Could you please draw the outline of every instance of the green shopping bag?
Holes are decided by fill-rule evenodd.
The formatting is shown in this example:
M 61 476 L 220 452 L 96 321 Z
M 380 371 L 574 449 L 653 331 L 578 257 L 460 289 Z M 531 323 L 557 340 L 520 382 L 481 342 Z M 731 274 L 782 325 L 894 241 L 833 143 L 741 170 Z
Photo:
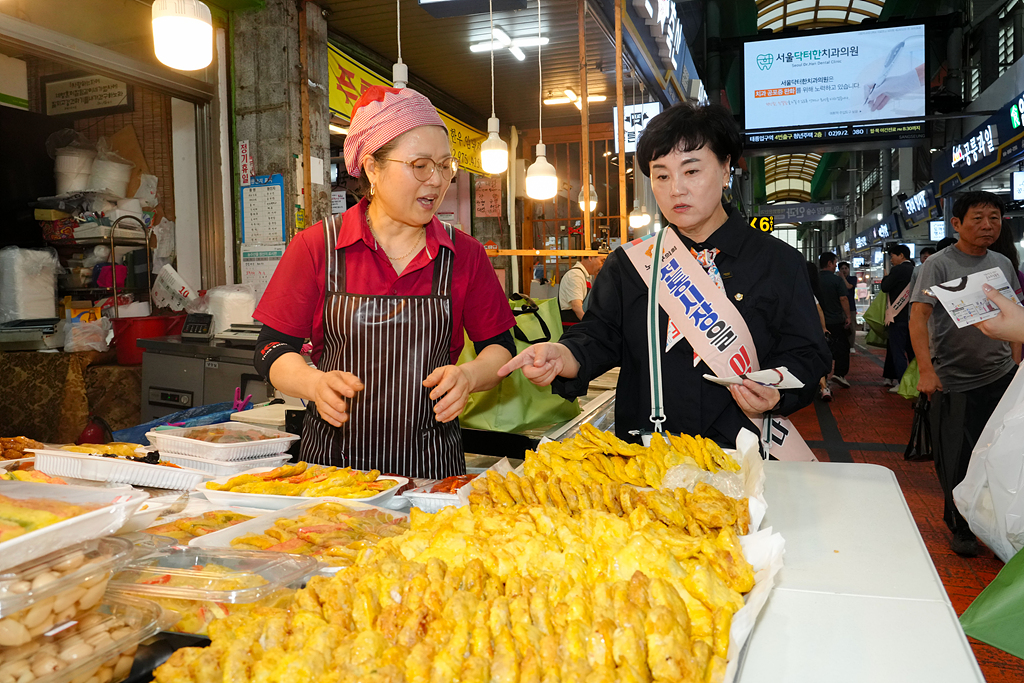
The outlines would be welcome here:
M 518 370 L 505 378 L 491 390 L 470 394 L 466 407 L 459 419 L 462 427 L 510 433 L 520 433 L 530 429 L 567 422 L 581 413 L 578 401 L 568 401 L 553 393 L 549 387 L 536 387 Z M 536 343 L 558 341 L 563 333 L 557 298 L 536 301 L 515 293 L 509 302 L 517 321 L 513 332 L 517 353 Z M 476 353 L 472 343 L 468 338 L 457 363 L 461 364 L 476 358 Z
M 960 618 L 961 626 L 967 635 L 1024 659 L 1024 553 L 1017 552 L 995 578 L 976 598 Z
M 865 343 L 871 346 L 882 348 L 886 348 L 887 344 L 888 336 L 884 321 L 887 304 L 887 295 L 881 291 L 871 303 L 863 315 L 863 318 L 868 325 L 868 331 L 866 336 Z
M 913 400 L 917 398 L 920 392 L 917 389 L 917 384 L 919 380 L 919 370 L 917 361 L 915 357 L 910 363 L 901 379 L 898 389 L 898 394 L 903 397 L 909 400 Z

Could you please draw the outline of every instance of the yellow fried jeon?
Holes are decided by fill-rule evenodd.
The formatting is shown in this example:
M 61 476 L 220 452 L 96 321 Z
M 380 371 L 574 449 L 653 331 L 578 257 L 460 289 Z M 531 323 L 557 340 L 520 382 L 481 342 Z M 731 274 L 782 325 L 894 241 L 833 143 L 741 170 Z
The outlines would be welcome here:
M 394 479 L 379 479 L 380 472 L 376 470 L 365 472 L 345 468 L 327 467 L 300 462 L 285 465 L 266 472 L 237 475 L 221 485 L 211 481 L 205 485 L 212 490 L 258 494 L 315 497 L 367 498 L 398 485 Z
M 580 432 L 570 439 L 560 442 L 546 442 L 539 445 L 537 451 L 526 451 L 524 474 L 533 477 L 545 470 L 560 475 L 564 472 L 571 472 L 582 478 L 590 477 L 600 482 L 609 481 L 645 487 L 660 487 L 666 471 L 676 465 L 688 463 L 713 473 L 720 470 L 739 471 L 741 466 L 712 440 L 690 435 L 653 434 L 650 447 L 626 443 L 609 432 L 599 430 L 589 423 L 580 425 Z

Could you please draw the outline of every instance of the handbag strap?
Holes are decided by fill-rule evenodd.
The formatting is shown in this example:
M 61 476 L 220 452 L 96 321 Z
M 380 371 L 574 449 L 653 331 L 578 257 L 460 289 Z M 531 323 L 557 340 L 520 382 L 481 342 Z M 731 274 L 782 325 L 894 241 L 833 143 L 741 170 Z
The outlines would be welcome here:
M 648 300 L 649 300 L 647 324 L 651 395 L 651 410 L 650 421 L 654 424 L 654 432 L 661 432 L 665 418 L 663 403 L 663 393 L 659 325 L 659 285 L 661 277 L 661 265 L 662 243 L 666 230 L 660 230 L 655 241 Z
M 531 340 L 520 330 L 518 324 L 512 328 L 513 336 L 520 341 L 530 345 L 540 343 L 551 342 L 552 336 L 549 327 L 543 318 L 539 313 L 539 305 L 532 299 L 525 295 L 517 293 L 513 293 L 510 298 L 515 301 L 523 301 L 522 307 L 518 308 L 513 307 L 512 312 L 515 317 L 522 315 L 534 315 L 538 321 L 540 325 L 542 333 L 540 337 Z

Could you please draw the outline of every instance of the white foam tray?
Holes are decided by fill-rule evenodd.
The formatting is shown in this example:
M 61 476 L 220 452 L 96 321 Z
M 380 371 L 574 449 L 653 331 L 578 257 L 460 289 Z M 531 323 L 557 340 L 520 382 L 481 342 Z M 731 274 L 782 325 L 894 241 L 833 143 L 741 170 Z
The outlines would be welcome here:
M 103 504 L 100 508 L 34 531 L 0 543 L 0 570 L 15 566 L 79 542 L 108 535 L 117 532 L 149 497 L 147 493 L 140 491 L 123 491 L 99 488 L 14 481 L 0 481 L 0 494 L 16 499 L 50 499 L 76 504 Z
M 120 458 L 108 457 L 65 451 L 35 450 L 36 459 L 35 466 L 37 470 L 52 476 L 64 476 L 94 481 L 179 490 L 188 490 L 213 476 L 209 473 L 189 468 L 175 468 L 131 461 Z
M 162 453 L 167 452 L 222 461 L 235 461 L 267 456 L 285 452 L 300 436 L 239 422 L 226 422 L 202 427 L 187 427 L 147 432 L 146 436 L 154 447 Z M 182 435 L 194 429 L 202 429 L 208 427 L 219 427 L 229 430 L 240 431 L 255 430 L 273 438 L 241 443 L 225 444 L 212 443 L 186 437 Z
M 429 490 L 435 484 L 432 484 L 407 491 L 402 495 L 408 499 L 412 507 L 415 507 L 425 512 L 435 513 L 447 506 L 459 506 L 460 502 L 457 494 L 442 493 L 433 493 Z
M 219 505 L 249 507 L 270 510 L 278 510 L 295 505 L 302 502 L 319 499 L 310 497 L 245 493 L 226 491 L 217 491 L 206 488 L 207 481 L 196 486 L 195 490 L 205 495 L 207 499 Z M 408 478 L 395 476 L 379 476 L 379 480 L 392 480 L 397 482 L 396 486 L 368 497 L 362 498 L 337 498 L 337 500 L 355 502 L 377 506 L 381 506 L 393 497 L 396 491 L 408 482 Z M 263 467 L 251 469 L 240 474 L 250 473 L 254 474 L 269 471 L 274 468 Z M 212 483 L 223 484 L 233 477 L 225 476 L 213 479 Z
M 267 467 L 276 468 L 286 463 L 292 457 L 287 453 L 239 461 L 221 461 L 167 452 L 161 452 L 161 459 L 181 466 L 203 471 L 214 477 L 229 476 L 234 476 L 257 467 Z

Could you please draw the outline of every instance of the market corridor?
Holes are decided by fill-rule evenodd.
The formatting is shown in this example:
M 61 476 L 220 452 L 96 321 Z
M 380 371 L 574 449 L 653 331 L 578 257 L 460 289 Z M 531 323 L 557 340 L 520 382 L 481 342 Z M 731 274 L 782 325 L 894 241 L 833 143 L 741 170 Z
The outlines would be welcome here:
M 881 379 L 884 350 L 869 348 L 858 342 L 856 355 L 851 356 L 850 389 L 833 388 L 834 398 L 830 404 L 819 400 L 793 416 L 792 420 L 820 460 L 877 464 L 891 469 L 895 474 L 954 609 L 959 616 L 1002 568 L 1003 563 L 982 545 L 982 552 L 976 559 L 956 556 L 949 548 L 951 536 L 942 520 L 942 495 L 932 462 L 907 462 L 902 455 L 909 437 L 913 414 L 911 402 L 895 394 L 889 394 Z M 993 647 L 969 638 L 980 667 L 989 683 L 1024 681 L 1024 661 Z

